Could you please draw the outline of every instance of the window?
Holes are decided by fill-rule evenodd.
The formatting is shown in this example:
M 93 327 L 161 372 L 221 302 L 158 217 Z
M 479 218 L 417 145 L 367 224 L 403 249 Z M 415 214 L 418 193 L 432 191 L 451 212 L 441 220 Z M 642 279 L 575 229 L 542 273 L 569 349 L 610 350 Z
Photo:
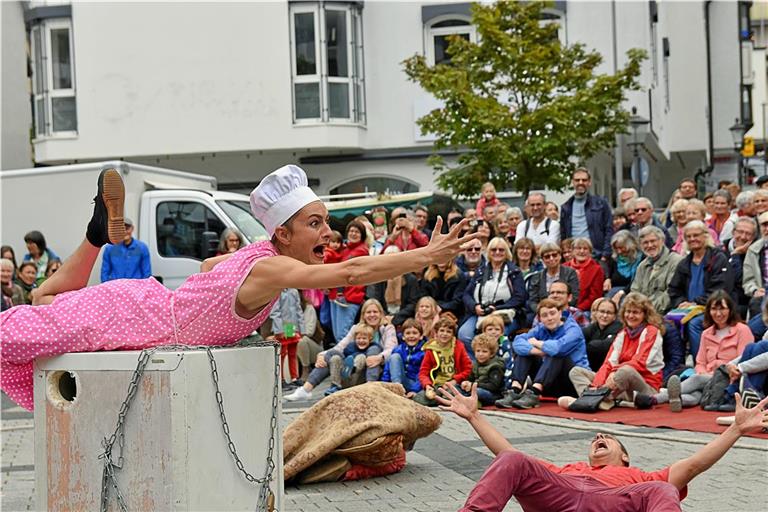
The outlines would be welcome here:
M 292 42 L 292 71 L 293 119 L 295 123 L 310 122 L 342 122 L 365 123 L 364 80 L 362 33 L 362 17 L 359 5 L 324 3 L 292 5 L 290 11 Z
M 267 240 L 270 238 L 264 227 L 255 218 L 251 212 L 249 201 L 221 200 L 216 203 L 235 224 L 238 229 L 251 243 L 260 240 Z
M 456 35 L 468 41 L 476 42 L 476 32 L 474 26 L 471 25 L 469 18 L 459 18 L 453 16 L 447 19 L 443 18 L 437 18 L 427 26 L 427 59 L 429 64 L 450 64 L 450 57 L 447 52 L 449 44 L 449 36 Z
M 36 137 L 42 137 L 56 135 L 73 135 L 77 133 L 77 119 L 71 19 L 48 19 L 31 28 L 31 38 L 33 114 Z
M 202 260 L 208 257 L 211 234 L 214 235 L 215 243 L 218 244 L 219 237 L 225 227 L 222 221 L 208 208 L 204 204 L 193 202 L 167 201 L 161 203 L 157 206 L 156 225 L 158 249 L 159 254 L 164 257 L 187 257 Z M 210 236 L 205 237 L 204 232 Z

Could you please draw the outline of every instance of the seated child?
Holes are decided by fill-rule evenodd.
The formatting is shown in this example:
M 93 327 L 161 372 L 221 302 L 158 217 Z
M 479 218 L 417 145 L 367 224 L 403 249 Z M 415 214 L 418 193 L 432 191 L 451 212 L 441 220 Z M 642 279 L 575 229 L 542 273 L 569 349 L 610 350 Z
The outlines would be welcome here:
M 457 325 L 451 318 L 442 318 L 435 324 L 436 334 L 435 338 L 428 341 L 424 346 L 425 355 L 419 373 L 419 380 L 424 389 L 414 396 L 415 402 L 428 406 L 434 406 L 439 405 L 435 399 L 436 395 L 435 389 L 449 382 L 456 386 L 468 377 L 472 368 L 472 363 L 463 344 L 456 337 Z
M 343 353 L 344 357 L 342 371 L 341 369 L 342 388 L 346 388 L 361 384 L 365 382 L 365 369 L 367 365 L 367 357 L 380 354 L 382 350 L 380 346 L 376 344 L 372 344 L 374 337 L 374 329 L 366 324 L 362 323 L 354 326 L 355 332 L 354 336 L 355 344 L 351 343 L 344 348 Z M 331 360 L 331 364 L 341 359 L 337 358 Z
M 405 389 L 407 398 L 413 398 L 422 388 L 419 378 L 419 372 L 424 356 L 423 347 L 427 339 L 423 336 L 421 324 L 415 318 L 405 319 L 402 328 L 402 341 L 395 347 L 386 363 L 382 377 L 382 381 L 402 384 Z
M 498 343 L 494 337 L 486 334 L 479 334 L 471 341 L 476 360 L 472 367 L 469 377 L 461 383 L 461 388 L 465 393 L 470 393 L 472 384 L 476 382 L 478 399 L 483 406 L 492 405 L 499 399 L 504 388 L 504 361 L 497 355 Z
M 482 318 L 478 323 L 478 327 L 482 333 L 490 336 L 497 341 L 498 347 L 498 356 L 504 361 L 504 389 L 510 389 L 512 382 L 512 370 L 514 362 L 514 354 L 512 348 L 512 342 L 504 333 L 504 320 L 502 316 L 498 314 L 492 314 Z

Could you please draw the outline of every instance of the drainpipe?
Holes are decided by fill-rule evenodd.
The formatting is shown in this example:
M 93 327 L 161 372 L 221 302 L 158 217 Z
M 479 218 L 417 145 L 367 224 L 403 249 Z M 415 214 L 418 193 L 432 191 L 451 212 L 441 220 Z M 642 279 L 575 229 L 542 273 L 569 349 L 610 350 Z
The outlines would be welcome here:
M 710 39 L 710 10 L 711 0 L 707 0 L 704 5 L 704 17 L 705 39 L 706 56 L 707 86 L 708 118 L 708 147 L 709 161 L 705 169 L 699 169 L 694 177 L 696 180 L 698 189 L 698 179 L 711 173 L 713 169 L 712 161 L 714 156 L 713 114 L 712 107 L 713 103 L 712 98 L 712 81 L 711 58 L 710 50 L 711 46 Z
M 616 134 L 615 159 L 615 174 L 616 192 L 615 196 L 618 197 L 618 192 L 623 186 L 623 156 L 622 152 L 623 138 L 622 134 Z M 616 0 L 612 0 L 611 5 L 612 31 L 613 75 L 617 73 L 618 66 L 617 51 L 616 11 Z

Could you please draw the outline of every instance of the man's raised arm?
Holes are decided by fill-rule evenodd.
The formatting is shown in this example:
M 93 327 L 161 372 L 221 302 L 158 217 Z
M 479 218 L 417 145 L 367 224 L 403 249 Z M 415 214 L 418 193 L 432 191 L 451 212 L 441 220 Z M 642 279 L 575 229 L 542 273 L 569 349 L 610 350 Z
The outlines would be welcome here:
M 736 393 L 735 397 L 736 403 L 735 422 L 723 433 L 691 456 L 675 463 L 670 466 L 669 477 L 668 481 L 679 489 L 683 489 L 692 479 L 709 468 L 722 458 L 725 454 L 742 435 L 768 427 L 768 411 L 762 410 L 768 403 L 768 398 L 763 399 L 757 406 L 747 409 L 742 406 L 740 394 Z
M 467 420 L 487 447 L 495 455 L 506 450 L 516 450 L 502 434 L 496 430 L 478 410 L 477 383 L 473 383 L 471 390 L 471 395 L 467 397 L 461 394 L 454 384 L 446 384 L 450 392 L 441 387 L 436 398 L 441 405 L 440 409 L 450 411 Z

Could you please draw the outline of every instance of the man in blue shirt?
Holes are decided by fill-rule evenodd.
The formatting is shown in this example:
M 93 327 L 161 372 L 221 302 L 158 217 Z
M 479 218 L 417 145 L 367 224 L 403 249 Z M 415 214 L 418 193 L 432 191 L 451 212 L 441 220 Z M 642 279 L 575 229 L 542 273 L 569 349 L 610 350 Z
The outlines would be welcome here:
M 134 226 L 132 221 L 125 217 L 125 237 L 122 243 L 114 245 L 106 245 L 103 254 L 101 272 L 101 281 L 105 282 L 111 280 L 125 278 L 143 279 L 151 276 L 151 267 L 149 251 L 146 244 L 132 237 Z

